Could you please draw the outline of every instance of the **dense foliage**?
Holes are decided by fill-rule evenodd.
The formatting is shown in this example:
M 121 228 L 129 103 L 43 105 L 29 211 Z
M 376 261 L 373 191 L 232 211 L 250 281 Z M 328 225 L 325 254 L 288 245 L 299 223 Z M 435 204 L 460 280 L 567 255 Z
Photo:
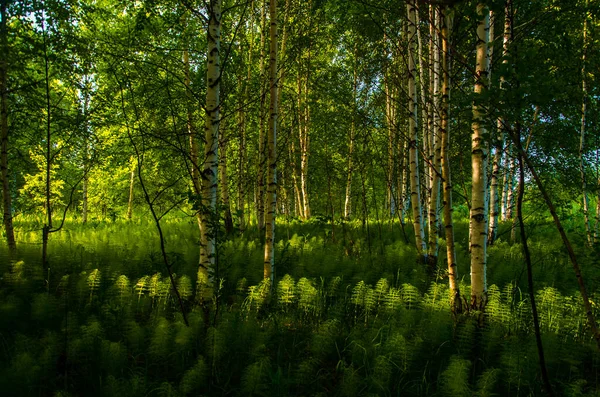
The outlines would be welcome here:
M 294 0 L 22 0 L 0 0 L 0 174 L 3 224 L 0 239 L 0 395 L 422 395 L 449 396 L 538 395 L 599 396 L 600 335 L 596 322 L 600 297 L 600 135 L 599 131 L 600 3 L 588 0 L 398 1 Z

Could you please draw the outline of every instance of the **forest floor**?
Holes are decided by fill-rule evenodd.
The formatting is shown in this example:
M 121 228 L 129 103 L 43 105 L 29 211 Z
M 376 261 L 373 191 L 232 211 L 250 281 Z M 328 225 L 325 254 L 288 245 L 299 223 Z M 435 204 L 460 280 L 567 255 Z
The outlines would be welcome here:
M 488 303 L 485 316 L 450 314 L 442 239 L 438 274 L 432 279 L 416 261 L 415 248 L 402 237 L 413 232 L 408 225 L 403 233 L 398 222 L 381 222 L 364 225 L 359 222 L 334 223 L 319 218 L 308 222 L 281 218 L 278 224 L 276 254 L 277 273 L 275 290 L 270 294 L 262 279 L 262 245 L 259 231 L 250 228 L 244 234 L 222 235 L 218 247 L 218 306 L 205 311 L 192 302 L 198 259 L 198 232 L 195 220 L 170 218 L 163 222 L 167 251 L 190 326 L 185 325 L 181 311 L 172 294 L 154 225 L 147 221 L 90 221 L 85 225 L 72 221 L 50 237 L 48 272 L 42 269 L 40 258 L 41 224 L 31 218 L 15 222 L 19 251 L 10 259 L 5 245 L 0 246 L 0 386 L 1 395 L 72 396 L 181 396 L 186 395 L 297 396 L 529 396 L 542 394 L 530 304 L 527 296 L 525 267 L 520 244 L 510 242 L 510 224 L 501 225 L 499 239 L 488 251 Z M 591 340 L 574 276 L 559 238 L 546 220 L 539 220 L 537 226 L 529 227 L 538 307 L 548 370 L 556 396 L 600 396 L 600 355 Z M 574 238 L 597 315 L 600 298 L 600 261 L 597 248 L 584 248 L 576 223 L 566 225 Z M 461 295 L 469 296 L 468 221 L 455 222 Z

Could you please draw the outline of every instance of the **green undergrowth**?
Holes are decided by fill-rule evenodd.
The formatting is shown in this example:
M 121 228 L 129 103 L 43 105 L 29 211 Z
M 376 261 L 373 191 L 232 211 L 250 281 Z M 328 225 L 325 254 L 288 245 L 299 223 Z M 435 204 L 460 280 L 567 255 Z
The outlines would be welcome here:
M 445 283 L 432 283 L 424 293 L 411 284 L 379 279 L 375 284 L 351 283 L 341 277 L 313 279 L 282 276 L 271 295 L 267 282 L 248 286 L 245 279 L 239 280 L 237 292 L 222 303 L 215 317 L 205 318 L 204 312 L 191 307 L 192 283 L 188 276 L 177 277 L 177 286 L 189 310 L 190 327 L 186 327 L 169 287 L 169 280 L 159 273 L 134 278 L 97 269 L 64 276 L 51 292 L 33 292 L 31 284 L 41 282 L 27 263 L 15 262 L 4 276 L 0 310 L 0 332 L 3 341 L 0 353 L 0 388 L 4 395 L 169 395 L 329 395 L 352 396 L 377 395 L 452 396 L 535 395 L 541 391 L 529 303 L 514 284 L 489 287 L 489 303 L 483 327 L 467 316 L 452 319 L 448 305 L 448 289 Z M 548 286 L 537 293 L 548 368 L 555 387 L 567 396 L 598 396 L 597 372 L 600 368 L 599 356 L 590 341 L 578 296 L 564 296 L 557 290 Z
M 19 251 L 13 259 L 0 263 L 0 385 L 1 395 L 96 396 L 184 396 L 188 395 L 277 396 L 529 396 L 542 394 L 530 305 L 524 283 L 524 267 L 520 244 L 512 244 L 502 237 L 489 251 L 489 286 L 487 311 L 481 324 L 475 316 L 452 317 L 448 303 L 448 288 L 441 257 L 440 270 L 432 281 L 417 263 L 413 245 L 404 243 L 399 225 L 383 223 L 363 227 L 360 223 L 288 222 L 279 223 L 276 249 L 277 277 L 272 291 L 262 280 L 262 245 L 256 229 L 219 240 L 219 271 L 218 310 L 204 311 L 193 303 L 198 246 L 196 222 L 173 219 L 164 221 L 167 249 L 189 322 L 186 327 L 158 251 L 156 231 L 149 221 L 68 223 L 64 230 L 51 236 L 49 251 L 50 274 L 43 274 L 39 259 L 39 225 L 30 219 L 18 224 Z M 600 396 L 600 356 L 592 342 L 569 265 L 557 239 L 538 230 L 531 238 L 539 315 L 549 374 L 557 396 Z M 457 223 L 458 262 L 462 295 L 469 296 L 466 221 Z M 584 269 L 593 286 L 597 272 L 592 254 L 583 257 Z M 589 289 L 597 316 L 600 299 L 598 287 Z M 0 258 L 8 258 L 2 246 Z

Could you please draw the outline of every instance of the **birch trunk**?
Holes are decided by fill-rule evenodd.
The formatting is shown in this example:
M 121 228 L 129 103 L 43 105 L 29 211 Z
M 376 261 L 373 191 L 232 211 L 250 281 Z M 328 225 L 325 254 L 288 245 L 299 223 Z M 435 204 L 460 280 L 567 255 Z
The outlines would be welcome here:
M 301 194 L 298 181 L 296 158 L 296 151 L 295 146 L 293 138 L 291 141 L 289 157 L 290 159 L 290 171 L 292 176 L 292 180 L 294 192 L 294 200 L 295 214 L 297 217 L 304 218 L 303 212 L 303 208 Z
M 486 283 L 487 213 L 486 197 L 487 183 L 487 168 L 486 164 L 487 158 L 486 130 L 483 124 L 484 108 L 478 103 L 480 95 L 484 92 L 487 81 L 488 67 L 488 52 L 487 47 L 489 39 L 489 15 L 484 4 L 480 2 L 477 6 L 477 13 L 480 19 L 477 29 L 476 65 L 476 79 L 474 90 L 476 96 L 473 105 L 472 140 L 472 195 L 470 217 L 471 284 L 471 306 L 474 310 L 483 311 L 485 307 L 487 287 Z
M 183 52 L 184 74 L 184 85 L 186 92 L 186 128 L 189 142 L 191 169 L 190 169 L 193 191 L 197 199 L 200 199 L 202 190 L 200 174 L 199 146 L 196 138 L 197 133 L 193 119 L 192 101 L 191 88 L 190 69 L 189 53 L 187 49 L 187 39 L 186 42 L 186 47 Z M 128 217 L 130 216 L 129 209 L 131 209 L 133 201 L 134 167 L 132 171 L 130 183 L 130 205 L 128 209 Z M 199 210 L 196 214 L 196 219 L 200 235 L 200 239 L 202 239 L 203 227 L 202 216 Z M 200 255 L 199 264 L 201 264 L 202 252 L 202 246 L 200 246 Z
M 393 217 L 394 212 L 393 181 L 395 160 L 394 143 L 394 136 L 392 104 L 389 73 L 388 57 L 389 55 L 387 49 L 387 36 L 384 34 L 384 45 L 386 48 L 384 52 L 385 60 L 384 82 L 385 104 L 385 111 L 386 127 L 388 135 L 388 153 L 386 177 L 386 208 L 390 217 Z
M 128 220 L 132 220 L 133 210 L 134 189 L 135 173 L 137 167 L 133 155 L 130 160 L 131 164 L 130 179 L 129 190 L 128 205 L 127 210 L 127 214 L 126 216 Z
M 300 154 L 301 158 L 300 171 L 301 186 L 303 203 L 303 211 L 305 219 L 309 219 L 311 215 L 308 191 L 308 168 L 309 150 L 310 142 L 309 133 L 310 111 L 310 107 L 308 103 L 308 86 L 309 74 L 308 70 L 304 82 L 305 85 L 304 90 L 304 113 L 303 111 L 304 121 L 300 136 Z M 308 64 L 307 68 L 311 66 Z
M 422 263 L 426 263 L 426 244 L 424 234 L 423 221 L 421 205 L 421 197 L 418 159 L 418 136 L 419 132 L 418 121 L 417 93 L 416 88 L 416 65 L 415 60 L 416 50 L 416 6 L 414 0 L 410 0 L 407 4 L 408 24 L 408 64 L 409 124 L 410 137 L 409 150 L 410 172 L 411 198 L 416 247 L 419 259 Z
M 89 167 L 89 127 L 90 129 L 88 118 L 89 100 L 90 102 L 89 91 L 88 76 L 86 76 L 83 81 L 84 91 L 83 111 L 84 125 L 84 130 L 83 165 L 83 169 L 84 175 L 82 183 L 82 223 L 87 223 L 88 217 L 88 187 L 89 179 L 88 175 Z
M 431 190 L 429 208 L 429 227 L 428 262 L 431 271 L 435 271 L 437 265 L 438 249 L 438 235 L 440 195 L 441 157 L 442 143 L 440 137 L 440 119 L 439 115 L 440 103 L 440 40 L 438 36 L 439 25 L 439 12 L 436 8 L 431 24 L 438 25 L 433 31 L 433 36 L 432 41 L 433 51 L 431 55 L 433 56 L 433 93 L 432 104 L 433 112 L 430 117 L 433 119 L 433 128 L 430 132 L 434 141 L 433 154 L 433 158 L 430 165 L 431 171 Z
M 441 95 L 440 116 L 441 164 L 443 187 L 443 212 L 446 243 L 446 253 L 448 269 L 448 274 L 450 294 L 450 305 L 451 309 L 454 313 L 458 313 L 462 312 L 462 303 L 458 281 L 453 221 L 452 188 L 449 159 L 449 102 L 450 98 L 449 49 L 449 41 L 451 25 L 451 21 L 448 8 L 442 8 L 440 19 L 441 25 L 440 29 L 442 50 L 441 59 Z
M 6 19 L 7 17 L 6 13 L 7 1 L 2 0 L 0 4 L 0 15 L 1 19 L 0 26 L 0 37 L 2 48 L 2 56 L 0 59 L 0 177 L 2 181 L 3 213 L 3 219 L 8 247 L 11 252 L 15 252 L 16 248 L 12 218 L 12 201 L 9 183 L 8 162 L 8 148 L 9 144 L 8 139 L 9 134 L 8 127 L 8 54 L 9 50 L 8 43 L 8 36 Z
M 422 151 L 423 155 L 423 183 L 425 187 L 421 192 L 421 197 L 425 211 L 422 207 L 422 216 L 428 216 L 424 222 L 428 222 L 429 216 L 427 209 L 429 207 L 431 187 L 431 180 L 430 176 L 432 171 L 430 166 L 432 158 L 432 151 L 431 142 L 432 130 L 429 130 L 429 115 L 427 103 L 430 103 L 426 95 L 425 69 L 423 59 L 423 49 L 420 25 L 420 20 L 419 9 L 415 2 L 415 27 L 417 39 L 417 49 L 418 47 L 417 57 L 419 77 L 418 81 L 420 90 L 421 110 Z M 416 125 L 419 125 L 418 120 Z M 428 107 L 431 109 L 431 105 Z
M 250 34 L 249 45 L 247 57 L 247 77 L 243 84 L 244 88 L 238 115 L 239 119 L 239 145 L 238 158 L 237 177 L 237 200 L 236 207 L 239 218 L 239 228 L 242 233 L 245 231 L 246 224 L 245 213 L 245 202 L 247 193 L 246 186 L 247 181 L 246 178 L 247 158 L 246 147 L 247 141 L 246 137 L 247 133 L 247 126 L 246 117 L 247 111 L 246 107 L 249 97 L 249 88 L 252 77 L 253 39 L 254 21 L 253 17 L 254 13 L 254 0 L 252 0 L 250 6 L 249 28 Z
M 260 101 L 259 128 L 259 162 L 257 175 L 258 179 L 257 183 L 258 187 L 257 192 L 257 224 L 259 230 L 263 230 L 265 226 L 264 222 L 265 202 L 264 192 L 266 159 L 265 154 L 265 112 L 266 90 L 264 86 L 265 74 L 265 63 L 266 21 L 266 1 L 263 0 L 261 15 L 261 32 L 260 43 L 261 49 L 260 54 L 259 65 L 260 77 L 259 75 L 261 97 Z
M 507 121 L 503 116 L 497 119 L 496 138 L 494 143 L 495 151 L 493 161 L 491 178 L 490 201 L 490 216 L 488 236 L 488 244 L 492 245 L 496 238 L 498 222 L 501 212 L 499 192 L 499 186 L 500 172 L 502 165 L 505 137 L 505 125 Z M 509 45 L 512 38 L 512 0 L 506 0 L 505 5 L 505 10 L 504 21 L 502 63 L 508 65 L 508 55 Z M 500 77 L 500 88 L 504 90 L 505 81 L 505 77 L 502 73 Z M 504 198 L 502 198 L 502 203 L 504 207 Z
M 200 261 L 198 273 L 198 282 L 199 296 L 201 300 L 209 300 L 213 296 L 215 264 L 215 248 L 217 228 L 213 227 L 215 223 L 215 216 L 217 197 L 217 177 L 219 160 L 218 156 L 220 100 L 220 47 L 221 13 L 221 0 L 210 0 L 209 7 L 209 18 L 207 40 L 208 45 L 207 52 L 206 108 L 205 123 L 204 160 L 202 168 L 202 195 L 201 224 Z
M 221 129 L 219 147 L 219 182 L 221 197 L 221 201 L 220 203 L 223 209 L 224 214 L 223 214 L 225 230 L 229 235 L 233 230 L 233 219 L 231 211 L 229 192 L 229 182 L 227 170 L 227 154 L 228 138 L 226 135 L 225 122 L 221 121 L 220 125 Z
M 593 237 L 590 224 L 589 209 L 589 202 L 587 194 L 587 185 L 586 181 L 584 157 L 585 151 L 586 114 L 587 110 L 587 99 L 588 93 L 586 75 L 586 57 L 588 48 L 587 31 L 587 10 L 584 18 L 583 29 L 583 48 L 581 73 L 582 79 L 582 96 L 581 119 L 580 135 L 579 156 L 579 163 L 582 189 L 583 211 L 587 242 L 589 246 L 593 245 Z
M 278 92 L 277 59 L 277 0 L 270 0 L 270 110 L 268 143 L 267 194 L 267 199 L 268 207 L 266 215 L 266 228 L 263 277 L 270 280 L 271 288 L 274 286 L 275 270 L 274 251 L 275 229 L 275 220 L 277 201 L 277 184 L 276 165 L 277 155 L 276 151 L 277 141 Z
M 348 220 L 350 219 L 352 212 L 351 194 L 353 171 L 354 173 L 354 157 L 355 135 L 355 123 L 357 107 L 356 101 L 357 93 L 357 84 L 358 80 L 356 64 L 357 60 L 355 55 L 353 73 L 353 94 L 351 123 L 351 127 L 349 141 L 348 162 L 345 197 L 344 210 L 344 218 Z

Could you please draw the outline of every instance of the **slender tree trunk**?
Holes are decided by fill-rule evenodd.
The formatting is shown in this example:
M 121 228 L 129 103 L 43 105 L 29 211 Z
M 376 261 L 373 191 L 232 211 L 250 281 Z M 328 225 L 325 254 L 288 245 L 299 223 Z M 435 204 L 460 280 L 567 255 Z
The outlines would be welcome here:
M 7 0 L 1 0 L 0 7 L 0 15 L 1 19 L 0 26 L 0 37 L 2 48 L 2 56 L 0 59 L 0 177 L 2 181 L 3 213 L 3 219 L 8 247 L 10 252 L 14 252 L 16 248 L 12 218 L 12 201 L 9 182 L 8 163 L 8 148 L 9 144 L 8 139 L 9 134 L 8 125 L 8 60 L 9 53 L 7 25 L 6 20 L 7 16 L 6 14 Z
M 265 53 L 266 31 L 266 9 L 267 7 L 266 0 L 262 0 L 261 15 L 261 31 L 260 44 L 261 48 L 260 53 L 259 65 L 260 77 L 259 75 L 261 99 L 260 100 L 259 127 L 259 159 L 257 175 L 258 179 L 257 183 L 258 187 L 257 192 L 257 224 L 260 231 L 264 230 L 265 224 L 265 193 L 264 195 L 266 157 L 265 150 L 266 137 L 265 130 L 265 114 L 266 90 L 264 85 L 265 77 Z
M 600 176 L 597 181 L 597 186 L 599 187 L 597 195 L 597 200 L 595 217 L 594 234 L 594 242 L 597 243 L 599 239 L 600 214 Z
M 87 75 L 84 79 L 84 91 L 85 89 L 83 107 L 84 128 L 83 169 L 84 175 L 82 183 L 82 223 L 86 223 L 88 219 L 88 187 L 89 179 L 88 175 L 89 167 L 89 139 L 90 133 L 89 129 L 90 127 L 88 119 L 89 103 L 90 99 L 89 94 L 89 89 L 88 78 Z
M 444 7 L 441 14 L 440 19 L 441 25 L 440 29 L 442 50 L 441 59 L 441 98 L 440 111 L 441 117 L 440 121 L 442 178 L 443 184 L 443 211 L 446 245 L 446 250 L 450 295 L 450 305 L 453 312 L 458 314 L 462 312 L 462 303 L 458 281 L 453 219 L 452 192 L 452 188 L 449 159 L 449 111 L 450 89 L 450 80 L 449 67 L 450 63 L 449 48 L 449 41 L 451 25 L 448 8 Z
M 419 9 L 415 2 L 415 27 L 417 39 L 417 59 L 419 76 L 418 80 L 420 92 L 421 108 L 421 124 L 417 120 L 417 125 L 421 125 L 422 139 L 423 166 L 422 170 L 423 176 L 420 180 L 423 184 L 425 188 L 421 190 L 422 208 L 421 206 L 422 216 L 427 218 L 422 221 L 429 223 L 429 213 L 426 209 L 429 207 L 431 188 L 431 180 L 430 176 L 432 171 L 430 165 L 433 159 L 433 151 L 431 138 L 433 134 L 433 130 L 428 128 L 433 125 L 428 110 L 428 103 L 431 110 L 432 106 L 427 98 L 426 91 L 425 68 L 423 58 L 423 49 L 420 25 L 420 18 Z
M 385 104 L 385 111 L 386 125 L 388 137 L 388 152 L 386 176 L 386 207 L 388 215 L 393 218 L 394 212 L 394 207 L 397 203 L 394 202 L 394 192 L 393 192 L 395 161 L 394 133 L 391 91 L 390 73 L 389 60 L 388 61 L 389 54 L 387 48 L 387 35 L 384 34 L 384 45 L 385 49 L 384 54 L 385 60 L 384 69 L 384 82 Z
M 310 113 L 310 107 L 308 101 L 308 84 L 309 74 L 307 70 L 305 81 L 304 82 L 305 85 L 304 90 L 304 109 L 303 114 L 304 120 L 300 135 L 300 178 L 303 203 L 303 211 L 305 219 L 309 219 L 311 215 L 308 191 L 308 165 L 310 141 L 309 133 Z M 311 66 L 308 64 L 307 68 Z
M 358 79 L 356 54 L 356 50 L 355 53 L 353 71 L 353 97 L 352 106 L 351 125 L 349 141 L 348 158 L 348 163 L 346 183 L 346 187 L 344 209 L 344 219 L 350 219 L 352 212 L 352 205 L 351 201 L 352 191 L 352 181 L 354 170 L 354 158 L 355 136 L 356 132 L 355 130 L 357 106 L 357 87 Z
M 223 214 L 225 230 L 228 234 L 233 232 L 233 219 L 230 206 L 229 187 L 229 182 L 227 170 L 227 154 L 228 138 L 226 135 L 225 122 L 221 120 L 221 126 L 219 157 L 219 183 L 221 192 L 221 205 L 223 209 L 224 215 Z
M 529 170 L 533 179 L 536 183 L 541 194 L 549 210 L 566 249 L 574 271 L 578 284 L 584 307 L 584 312 L 588 321 L 591 331 L 593 337 L 596 342 L 598 348 L 600 349 L 600 331 L 597 325 L 595 317 L 586 287 L 584 282 L 582 273 L 573 248 L 555 209 L 554 205 L 537 172 L 526 152 L 522 147 L 518 138 L 513 131 L 507 130 L 508 133 L 514 145 L 518 155 L 522 156 L 523 161 Z
M 532 263 L 524 224 L 522 207 L 524 191 L 524 167 L 523 156 L 519 153 L 518 160 L 519 176 L 517 200 L 517 216 L 520 229 L 522 246 L 527 268 L 528 289 L 532 312 L 533 321 L 540 368 L 545 390 L 548 395 L 552 396 L 553 394 L 546 367 L 538 315 L 535 297 Z M 517 122 L 515 127 L 517 140 L 520 140 L 520 124 Z
M 192 98 L 189 53 L 187 47 L 187 39 L 183 53 L 184 73 L 184 81 L 186 104 L 186 129 L 189 141 L 191 169 L 190 170 L 193 191 L 196 197 L 196 200 L 200 200 L 202 193 L 202 189 L 200 173 L 201 166 L 199 152 L 199 146 L 197 140 L 197 133 L 196 126 L 193 119 Z M 130 191 L 128 213 L 128 219 L 131 219 L 134 189 L 134 170 L 132 170 L 130 185 Z M 196 214 L 196 220 L 199 228 L 200 240 L 203 233 L 203 225 L 201 212 L 199 210 Z M 202 257 L 202 246 L 200 246 L 200 258 Z M 138 166 L 137 161 L 134 169 Z M 200 259 L 198 264 L 202 263 Z
M 132 155 L 130 162 L 131 161 L 130 181 L 129 188 L 129 196 L 128 201 L 127 214 L 126 216 L 128 220 L 132 220 L 133 210 L 134 188 L 135 175 L 136 167 L 137 169 L 136 163 Z
M 581 72 L 582 78 L 582 96 L 581 119 L 580 135 L 579 156 L 579 163 L 582 188 L 583 211 L 587 242 L 590 247 L 593 243 L 593 237 L 590 224 L 589 209 L 589 202 L 587 192 L 584 157 L 585 151 L 586 114 L 587 110 L 587 99 L 588 95 L 586 73 L 586 59 L 588 46 L 587 33 L 587 8 L 583 25 L 583 43 L 582 66 Z
M 274 246 L 275 236 L 275 221 L 277 202 L 277 182 L 276 167 L 277 155 L 276 151 L 277 145 L 278 90 L 277 61 L 277 40 L 278 36 L 277 29 L 277 0 L 270 0 L 270 99 L 270 110 L 268 144 L 267 193 L 267 197 L 268 209 L 266 215 L 266 229 L 264 259 L 264 278 L 270 280 L 272 289 L 274 285 L 275 273 Z
M 412 207 L 416 247 L 419 259 L 422 263 L 426 263 L 426 245 L 424 233 L 422 212 L 421 205 L 421 195 L 418 160 L 418 136 L 419 132 L 418 121 L 418 115 L 416 83 L 416 64 L 415 60 L 416 52 L 416 7 L 415 0 L 411 0 L 407 2 L 408 24 L 408 80 L 409 108 L 409 121 L 410 141 L 409 148 L 411 201 Z
M 503 185 L 502 202 L 502 208 L 501 215 L 502 221 L 506 221 L 512 219 L 513 199 L 514 173 L 514 157 L 512 154 L 511 145 L 510 141 L 507 146 L 508 163 L 504 171 Z
M 51 139 L 51 119 L 52 113 L 50 83 L 50 61 L 48 52 L 47 33 L 44 21 L 41 24 L 43 39 L 44 69 L 45 91 L 46 121 L 46 151 L 45 155 L 46 159 L 45 170 L 45 200 L 46 220 L 42 230 L 42 265 L 45 273 L 48 269 L 47 252 L 49 235 L 52 225 L 51 187 L 51 175 L 52 155 L 51 150 L 52 146 Z M 46 280 L 48 284 L 49 286 L 49 280 Z
M 83 177 L 82 186 L 82 223 L 87 223 L 88 217 L 88 187 L 89 179 L 87 175 Z M 87 152 L 88 154 L 87 145 L 87 141 L 86 143 L 86 147 L 84 151 L 84 158 L 87 158 Z M 88 172 L 85 170 L 86 166 L 84 166 L 84 172 Z
M 251 82 L 253 66 L 252 63 L 253 54 L 254 8 L 254 0 L 252 0 L 250 6 L 249 27 L 250 37 L 248 41 L 249 45 L 247 57 L 247 78 L 243 83 L 243 94 L 239 108 L 239 145 L 238 156 L 237 179 L 237 201 L 236 206 L 239 219 L 239 228 L 242 233 L 246 230 L 245 201 L 247 193 L 246 182 L 247 184 L 247 155 L 246 151 L 247 137 L 247 122 L 246 115 L 248 110 L 246 107 L 249 97 L 249 90 Z
M 221 0 L 210 0 L 209 9 L 209 18 L 207 40 L 208 45 L 207 54 L 206 104 L 204 158 L 202 170 L 202 197 L 201 222 L 200 261 L 198 273 L 198 287 L 200 300 L 205 301 L 211 299 L 213 295 L 216 255 L 216 234 L 218 227 L 214 227 L 218 185 L 217 178 L 219 158 L 218 153 L 220 110 L 220 45 L 221 23 Z
M 297 167 L 296 158 L 296 150 L 295 146 L 294 139 L 291 139 L 290 152 L 289 150 L 290 164 L 290 170 L 292 177 L 293 186 L 294 194 L 294 199 L 295 215 L 300 218 L 304 218 L 302 201 L 300 188 L 299 188 Z
M 505 137 L 505 125 L 508 121 L 503 117 L 499 117 L 497 121 L 496 136 L 494 147 L 495 151 L 493 161 L 491 178 L 490 201 L 490 216 L 488 236 L 488 244 L 492 245 L 496 239 L 498 220 L 501 215 L 500 199 L 499 194 L 499 182 L 502 165 Z M 509 45 L 512 38 L 512 0 L 505 0 L 505 6 L 503 40 L 502 64 L 508 65 L 508 55 Z M 500 88 L 504 90 L 505 80 L 505 76 L 501 73 L 500 80 Z M 503 193 L 502 204 L 504 208 L 505 199 Z M 505 172 L 505 184 L 507 174 Z
M 479 103 L 481 94 L 484 92 L 487 81 L 488 65 L 487 46 L 489 39 L 489 15 L 484 4 L 480 2 L 477 6 L 477 13 L 480 19 L 477 29 L 476 78 L 474 90 L 476 96 L 473 106 L 472 139 L 472 195 L 470 219 L 471 282 L 471 307 L 475 310 L 483 311 L 485 307 L 487 287 L 486 279 L 487 245 L 487 207 L 486 203 L 487 183 L 487 154 L 486 131 L 483 124 L 484 110 Z
M 433 157 L 430 165 L 431 173 L 431 190 L 429 208 L 429 226 L 428 263 L 431 271 L 434 271 L 437 265 L 438 251 L 438 228 L 439 222 L 441 161 L 442 143 L 440 137 L 440 65 L 440 40 L 437 32 L 439 31 L 439 12 L 436 8 L 433 14 L 434 17 L 431 22 L 435 26 L 434 33 L 432 40 L 433 50 L 430 54 L 433 58 L 433 95 L 432 101 L 433 112 L 430 117 L 433 119 L 433 128 L 430 132 L 434 141 L 433 152 Z

